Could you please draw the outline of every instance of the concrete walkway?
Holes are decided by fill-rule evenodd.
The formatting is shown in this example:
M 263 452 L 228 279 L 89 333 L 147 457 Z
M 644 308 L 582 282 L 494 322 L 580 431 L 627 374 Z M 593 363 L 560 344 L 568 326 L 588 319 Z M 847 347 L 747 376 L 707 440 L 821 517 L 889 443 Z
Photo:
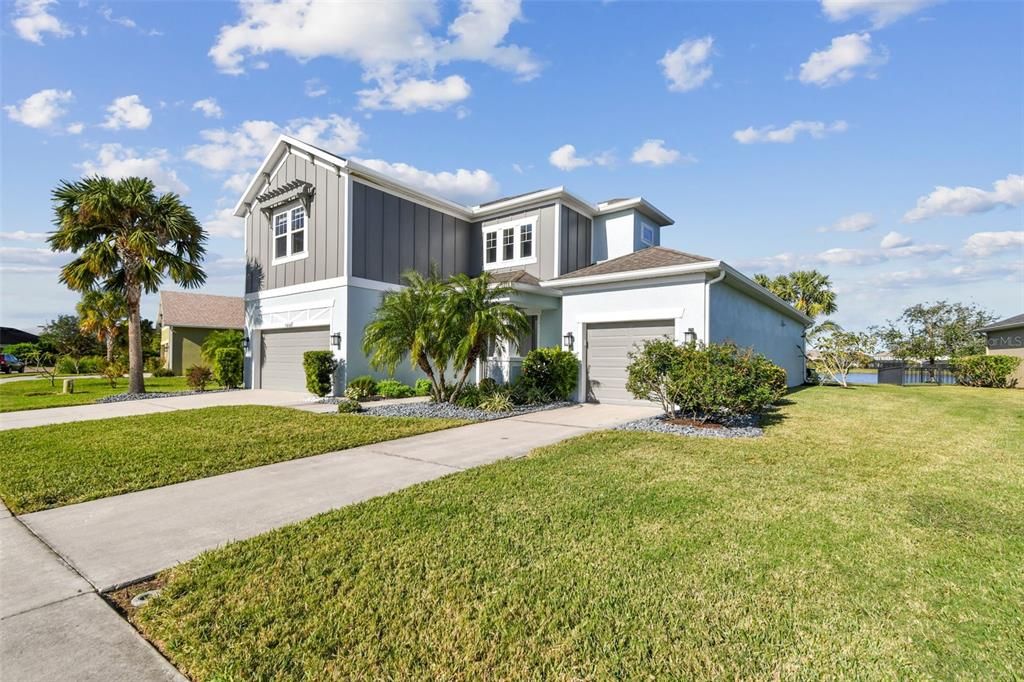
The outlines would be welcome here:
M 230 405 L 262 405 L 299 407 L 310 404 L 310 396 L 304 393 L 258 389 L 252 390 L 222 391 L 174 397 L 158 398 L 103 404 L 92 404 L 4 413 L 0 414 L 0 430 L 138 415 L 188 409 Z

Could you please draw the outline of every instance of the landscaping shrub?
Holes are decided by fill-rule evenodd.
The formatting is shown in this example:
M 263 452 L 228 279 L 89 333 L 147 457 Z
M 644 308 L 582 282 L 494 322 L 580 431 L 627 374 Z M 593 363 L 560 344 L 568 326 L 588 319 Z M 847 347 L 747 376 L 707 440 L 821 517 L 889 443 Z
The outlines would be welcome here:
M 55 366 L 57 374 L 79 374 L 79 364 L 78 360 L 70 356 L 61 356 L 57 361 Z
M 510 397 L 513 402 L 517 405 L 533 405 L 546 403 L 551 401 L 548 392 L 536 385 L 530 380 L 524 380 L 521 375 L 512 386 Z
M 78 373 L 83 374 L 94 374 L 98 373 L 106 375 L 105 370 L 108 364 L 104 356 L 97 356 L 85 356 L 80 359 L 78 363 Z
M 244 334 L 238 330 L 217 330 L 208 334 L 204 340 L 201 347 L 201 355 L 203 360 L 210 365 L 216 375 L 218 372 L 218 351 L 227 348 L 235 348 L 244 354 L 243 345 Z
M 958 382 L 963 385 L 978 387 L 1009 388 L 1016 386 L 1017 380 L 1011 376 L 1021 363 L 1021 358 L 1004 355 L 972 355 L 951 359 L 951 369 Z
M 508 392 L 496 392 L 483 398 L 480 402 L 478 406 L 482 410 L 490 412 L 508 412 L 513 409 L 514 404 Z
M 679 345 L 667 339 L 645 341 L 641 348 L 629 353 L 627 388 L 636 398 L 659 402 L 667 417 L 675 416 L 677 407 L 682 414 L 701 421 L 722 421 L 730 417 L 762 411 L 782 397 L 786 390 L 786 371 L 749 349 L 742 350 L 733 344 L 693 344 Z
M 413 388 L 399 381 L 392 379 L 385 379 L 377 383 L 376 390 L 377 394 L 385 398 L 405 398 L 413 396 L 415 392 Z
M 420 378 L 415 382 L 414 391 L 416 396 L 424 397 L 431 395 L 432 387 L 430 380 L 425 378 Z
M 556 347 L 534 349 L 527 355 L 522 364 L 522 373 L 518 383 L 522 384 L 522 393 L 543 394 L 546 401 L 567 400 L 576 390 L 580 363 L 574 354 Z
M 13 355 L 23 361 L 39 350 L 37 344 L 25 342 L 21 343 L 10 344 L 5 347 L 3 351 L 4 353 Z
M 484 377 L 477 385 L 481 393 L 488 395 L 494 394 L 498 390 L 499 386 L 496 380 L 490 377 Z
M 337 368 L 337 362 L 331 351 L 319 350 L 303 352 L 303 363 L 306 380 L 306 388 L 315 395 L 322 397 L 331 392 L 333 376 Z
M 481 392 L 477 386 L 472 384 L 466 384 L 463 388 L 455 400 L 455 404 L 461 407 L 470 408 L 474 408 L 478 407 L 482 399 Z
M 160 358 L 156 356 L 146 358 L 144 365 L 144 370 L 151 373 L 154 373 L 162 366 Z
M 192 365 L 186 371 L 186 382 L 189 387 L 196 391 L 205 391 L 206 385 L 213 380 L 213 375 L 212 371 L 208 366 L 202 365 Z
M 355 400 L 366 400 L 377 395 L 378 391 L 378 382 L 372 377 L 368 375 L 362 375 L 349 381 L 345 394 L 348 397 Z
M 215 371 L 217 382 L 226 388 L 236 388 L 242 385 L 243 379 L 243 369 L 244 355 L 241 349 L 230 347 L 216 349 L 216 360 Z
M 111 388 L 116 388 L 116 381 L 120 378 L 127 372 L 127 368 L 120 361 L 116 361 L 108 363 L 107 364 L 104 359 L 104 366 L 102 370 L 103 376 L 109 381 Z
M 158 367 L 152 371 L 152 376 L 160 378 L 163 377 L 172 377 L 176 375 L 171 369 L 164 367 Z
M 359 413 L 363 409 L 359 402 L 351 399 L 345 399 L 337 403 L 337 413 Z

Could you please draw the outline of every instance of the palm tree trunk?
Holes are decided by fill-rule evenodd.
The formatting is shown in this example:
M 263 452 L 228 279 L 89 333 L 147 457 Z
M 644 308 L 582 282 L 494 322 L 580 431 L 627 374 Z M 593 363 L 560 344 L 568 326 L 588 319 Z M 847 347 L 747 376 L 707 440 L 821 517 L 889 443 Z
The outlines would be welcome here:
M 129 393 L 145 393 L 143 373 L 143 358 L 140 317 L 140 305 L 141 291 L 138 285 L 128 285 L 126 295 L 129 314 L 128 319 L 129 375 Z
M 106 360 L 108 364 L 112 362 L 113 358 L 114 338 L 109 329 L 105 335 L 106 356 Z

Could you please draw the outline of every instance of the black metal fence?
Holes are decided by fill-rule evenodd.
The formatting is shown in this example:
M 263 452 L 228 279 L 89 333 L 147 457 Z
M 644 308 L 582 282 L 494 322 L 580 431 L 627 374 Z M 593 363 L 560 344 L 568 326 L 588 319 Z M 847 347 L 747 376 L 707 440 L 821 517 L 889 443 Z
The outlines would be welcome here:
M 876 361 L 873 365 L 878 369 L 878 384 L 903 385 L 936 384 L 941 385 L 952 385 L 957 383 L 956 379 L 948 362 L 943 362 L 915 364 L 908 364 L 902 361 Z

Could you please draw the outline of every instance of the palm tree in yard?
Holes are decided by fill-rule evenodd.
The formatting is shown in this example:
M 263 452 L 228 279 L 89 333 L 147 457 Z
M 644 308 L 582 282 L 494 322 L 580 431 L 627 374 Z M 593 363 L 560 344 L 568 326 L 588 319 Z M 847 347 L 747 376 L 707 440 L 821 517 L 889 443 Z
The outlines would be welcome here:
M 754 275 L 756 282 L 813 319 L 821 315 L 833 315 L 837 310 L 836 295 L 829 276 L 815 270 L 803 270 L 780 275 L 774 278 L 761 274 Z
M 76 306 L 79 318 L 79 326 L 83 332 L 94 335 L 98 340 L 105 344 L 106 359 L 109 364 L 113 359 L 113 352 L 116 339 L 121 331 L 121 326 L 128 314 L 127 304 L 122 293 L 117 291 L 107 291 L 91 290 L 84 293 L 81 300 Z
M 132 177 L 116 180 L 103 177 L 90 177 L 74 182 L 62 181 L 52 194 L 55 203 L 56 231 L 47 238 L 54 252 L 74 252 L 75 258 L 61 269 L 60 280 L 73 290 L 84 292 L 99 290 L 122 293 L 127 306 L 129 359 L 129 393 L 144 393 L 142 342 L 140 324 L 140 301 L 143 293 L 156 293 L 166 276 L 186 289 L 204 284 L 206 276 L 200 265 L 205 252 L 206 234 L 189 207 L 174 193 L 156 194 L 154 183 L 147 178 Z

